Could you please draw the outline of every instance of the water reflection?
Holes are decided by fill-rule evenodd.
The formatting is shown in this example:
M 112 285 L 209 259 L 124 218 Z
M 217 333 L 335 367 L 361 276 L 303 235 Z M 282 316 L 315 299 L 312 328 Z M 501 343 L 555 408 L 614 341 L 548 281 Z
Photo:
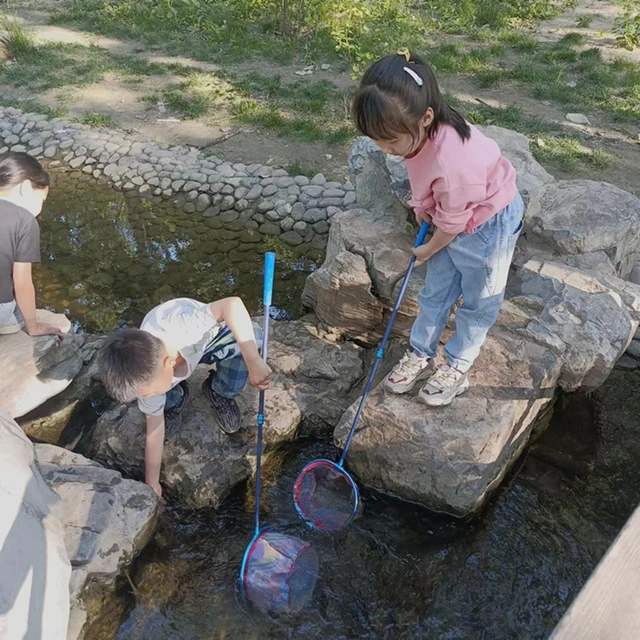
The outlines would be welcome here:
M 320 256 L 303 256 L 272 237 L 265 242 L 238 223 L 223 224 L 219 218 L 205 218 L 198 214 L 184 214 L 170 206 L 141 199 L 128 199 L 122 194 L 91 182 L 79 182 L 60 173 L 54 173 L 51 194 L 39 221 L 41 230 L 43 263 L 34 269 L 39 305 L 68 314 L 76 328 L 91 332 L 111 331 L 115 326 L 138 325 L 148 310 L 166 299 L 183 296 L 209 301 L 229 295 L 240 295 L 252 313 L 260 309 L 263 254 L 265 250 L 275 250 L 278 255 L 278 269 L 274 292 L 275 311 L 278 317 L 291 318 L 301 314 L 300 297 L 306 276 L 317 266 Z

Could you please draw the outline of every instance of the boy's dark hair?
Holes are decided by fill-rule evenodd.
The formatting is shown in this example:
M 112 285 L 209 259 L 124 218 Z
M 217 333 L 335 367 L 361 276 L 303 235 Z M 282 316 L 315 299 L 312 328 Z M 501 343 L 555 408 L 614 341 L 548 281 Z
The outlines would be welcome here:
M 393 140 L 401 134 L 410 134 L 415 141 L 420 136 L 420 120 L 429 108 L 433 109 L 434 119 L 427 132 L 427 137 L 432 139 L 441 123 L 448 124 L 455 128 L 463 141 L 468 140 L 471 134 L 470 127 L 461 114 L 451 107 L 443 98 L 434 75 L 428 64 L 417 56 L 410 54 L 409 62 L 403 54 L 387 55 L 372 65 L 365 73 L 352 103 L 352 113 L 355 124 L 361 133 L 375 140 Z M 422 87 L 405 68 L 417 74 L 422 81 Z
M 136 399 L 142 386 L 152 381 L 158 369 L 163 351 L 163 345 L 162 341 L 149 333 L 135 328 L 126 328 L 118 331 L 106 338 L 99 351 L 97 361 L 101 379 L 108 394 L 122 403 L 129 403 Z
M 0 190 L 4 190 L 11 189 L 27 180 L 31 182 L 33 187 L 37 189 L 43 189 L 48 187 L 50 183 L 49 176 L 37 159 L 27 153 L 11 151 L 0 155 Z

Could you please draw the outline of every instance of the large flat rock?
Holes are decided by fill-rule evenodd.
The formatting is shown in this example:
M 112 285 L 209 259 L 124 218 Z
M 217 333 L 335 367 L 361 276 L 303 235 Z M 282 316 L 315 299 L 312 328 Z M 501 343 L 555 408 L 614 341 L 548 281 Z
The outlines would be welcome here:
M 527 443 L 535 418 L 552 400 L 557 379 L 560 373 L 561 361 L 552 351 L 505 330 L 493 330 L 470 376 L 471 389 L 449 407 L 437 409 L 428 408 L 417 399 L 418 386 L 411 394 L 400 396 L 387 393 L 381 384 L 374 389 L 367 401 L 347 458 L 347 466 L 362 483 L 405 499 L 424 504 L 430 508 L 458 515 L 465 515 L 477 509 L 487 494 L 501 479 Z M 334 432 L 337 445 L 343 446 L 357 407 L 357 401 L 345 414 Z
M 33 446 L 17 424 L 5 413 L 0 412 L 0 531 L 0 638 L 8 640 L 27 638 L 31 639 L 66 640 L 69 616 L 69 585 L 71 566 L 65 547 L 63 525 L 54 513 L 60 500 L 43 478 L 35 462 Z
M 54 336 L 45 336 L 32 338 L 22 331 L 16 334 L 0 336 L 0 369 L 2 373 L 0 380 L 0 408 L 13 418 L 21 416 L 32 410 L 68 387 L 81 368 L 83 361 L 80 351 L 83 341 L 82 337 L 77 335 L 68 335 L 62 340 Z M 37 321 L 56 326 L 67 333 L 72 329 L 69 322 L 63 315 L 37 310 Z
M 530 260 L 512 280 L 498 320 L 470 373 L 471 389 L 447 408 L 429 409 L 417 400 L 417 389 L 407 396 L 398 396 L 385 392 L 381 385 L 375 388 L 367 402 L 347 460 L 348 466 L 364 484 L 435 509 L 462 515 L 475 511 L 508 470 L 527 443 L 534 420 L 552 399 L 557 384 L 570 391 L 580 388 L 594 389 L 602 384 L 634 336 L 637 326 L 633 310 L 616 290 L 608 287 L 598 278 L 562 264 Z M 342 447 L 356 410 L 357 401 L 347 411 L 335 431 L 335 442 Z M 623 282 L 612 276 L 607 276 L 612 285 Z M 634 298 L 627 291 L 626 300 Z M 386 362 L 387 370 L 394 364 Z

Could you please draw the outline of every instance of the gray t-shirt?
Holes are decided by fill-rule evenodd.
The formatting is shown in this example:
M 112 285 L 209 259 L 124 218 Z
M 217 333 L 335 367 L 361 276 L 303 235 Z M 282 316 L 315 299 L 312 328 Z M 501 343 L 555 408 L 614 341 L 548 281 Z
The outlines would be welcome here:
M 187 298 L 178 298 L 166 302 L 152 309 L 144 318 L 140 328 L 144 331 L 148 332 L 179 351 L 186 362 L 187 368 L 183 375 L 175 376 L 172 381 L 172 388 L 180 382 L 190 377 L 200 361 L 207 348 L 218 334 L 223 325 L 214 318 L 210 305 Z M 156 416 L 163 414 L 166 398 L 165 394 L 138 398 L 138 406 L 143 413 Z
M 38 225 L 34 215 L 25 209 L 6 200 L 0 199 L 0 303 L 11 302 L 14 298 L 13 273 L 13 266 L 15 262 L 30 263 L 40 262 L 40 234 Z

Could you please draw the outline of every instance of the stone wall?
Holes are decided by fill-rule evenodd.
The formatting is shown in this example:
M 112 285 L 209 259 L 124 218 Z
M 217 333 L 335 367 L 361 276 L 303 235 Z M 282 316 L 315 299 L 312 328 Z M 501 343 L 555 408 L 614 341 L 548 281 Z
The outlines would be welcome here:
M 284 169 L 258 164 L 231 163 L 201 153 L 198 149 L 155 143 L 133 137 L 119 131 L 94 128 L 0 106 L 0 154 L 9 150 L 26 152 L 47 162 L 50 166 L 65 166 L 107 183 L 131 196 L 140 196 L 159 202 L 166 201 L 188 214 L 219 219 L 224 223 L 238 223 L 248 230 L 267 236 L 279 236 L 285 244 L 324 251 L 331 218 L 337 213 L 353 206 L 356 199 L 354 186 L 349 182 L 327 181 L 321 173 L 313 177 L 291 176 Z

